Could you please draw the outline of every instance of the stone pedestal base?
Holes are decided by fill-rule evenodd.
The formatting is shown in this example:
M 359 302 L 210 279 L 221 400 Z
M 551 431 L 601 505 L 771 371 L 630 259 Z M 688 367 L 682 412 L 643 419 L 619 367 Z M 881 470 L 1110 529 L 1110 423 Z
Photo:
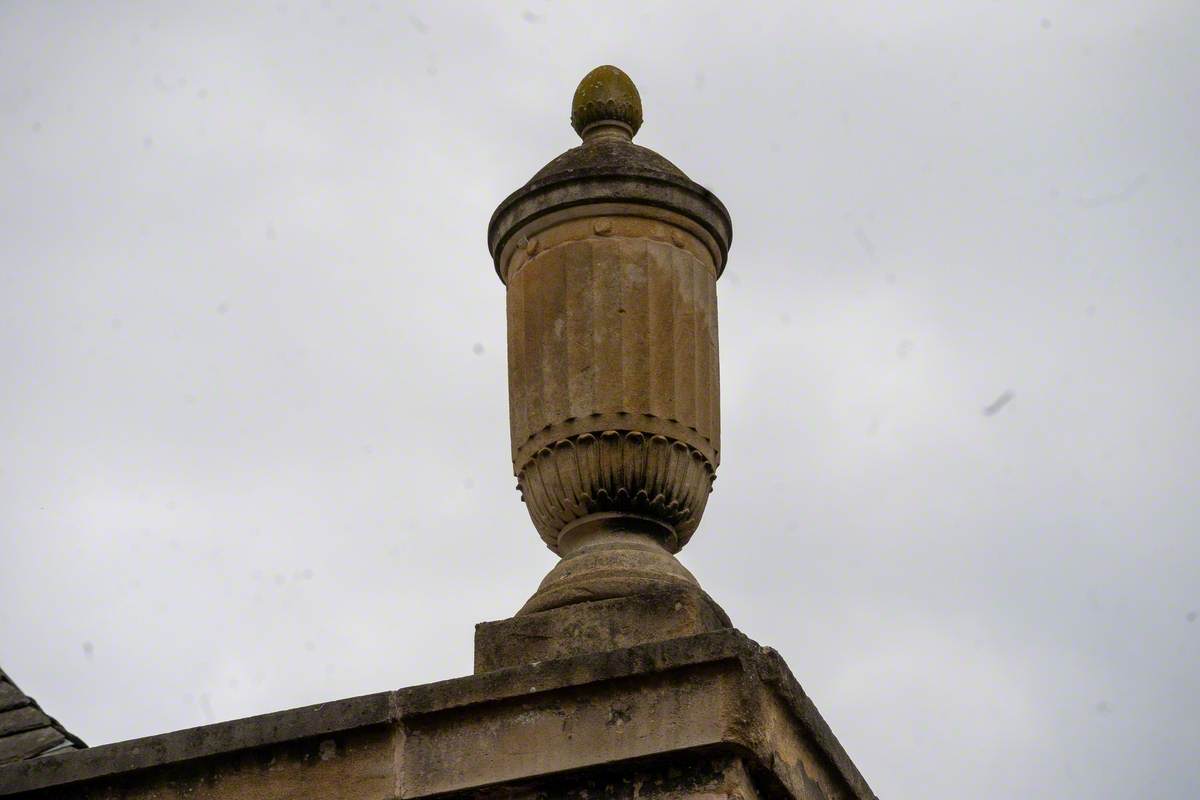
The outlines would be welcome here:
M 480 673 L 587 653 L 608 651 L 730 628 L 730 620 L 721 608 L 703 591 L 695 589 L 667 589 L 625 597 L 578 603 L 536 613 L 519 615 L 509 619 L 477 624 L 475 636 L 475 673 Z

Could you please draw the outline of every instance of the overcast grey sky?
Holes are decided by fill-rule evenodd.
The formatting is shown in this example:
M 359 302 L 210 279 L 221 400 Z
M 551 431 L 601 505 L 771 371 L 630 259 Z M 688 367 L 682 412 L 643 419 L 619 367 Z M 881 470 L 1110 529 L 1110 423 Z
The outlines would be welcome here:
M 486 254 L 485 223 L 500 200 L 577 139 L 567 123 L 572 90 L 588 68 L 614 62 L 639 84 L 647 119 L 639 137 L 724 199 L 736 234 L 720 290 L 724 459 L 704 523 L 681 558 L 745 633 L 782 653 L 876 791 L 889 798 L 1176 798 L 1200 796 L 1200 514 L 1196 500 L 1200 434 L 1200 158 L 1200 6 L 1193 2 L 653 3 L 377 3 L 147 4 L 3 3 L 0 17 L 0 664 L 51 713 L 92 745 L 469 673 L 474 622 L 511 616 L 552 565 L 513 489 L 508 446 L 503 289 Z

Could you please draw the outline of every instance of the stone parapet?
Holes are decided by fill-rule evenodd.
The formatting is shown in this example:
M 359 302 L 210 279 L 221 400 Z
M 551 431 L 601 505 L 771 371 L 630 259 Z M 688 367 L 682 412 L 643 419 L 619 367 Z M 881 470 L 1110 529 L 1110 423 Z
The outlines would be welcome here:
M 158 800 L 284 800 L 391 800 L 432 797 L 591 797 L 598 786 L 602 796 L 697 798 L 871 798 L 875 797 L 778 655 L 731 629 L 611 651 L 540 662 L 451 680 L 56 755 L 0 767 L 0 797 L 15 798 Z

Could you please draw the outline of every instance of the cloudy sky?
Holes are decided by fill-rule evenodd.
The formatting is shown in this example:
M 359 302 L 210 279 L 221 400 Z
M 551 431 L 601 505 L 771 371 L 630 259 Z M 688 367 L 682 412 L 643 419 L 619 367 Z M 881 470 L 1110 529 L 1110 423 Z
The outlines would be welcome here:
M 574 85 L 591 66 L 615 62 L 639 84 L 647 121 L 638 137 L 720 195 L 734 217 L 735 241 L 720 289 L 724 460 L 703 526 L 681 557 L 746 634 L 779 650 L 881 797 L 1181 797 L 1200 795 L 1200 548 L 1196 477 L 1200 472 L 1199 82 L 1200 11 L 1193 2 L 657 3 L 400 4 L 380 3 L 3 4 L 0 22 L 0 665 L 92 745 L 469 673 L 474 622 L 511 616 L 552 565 L 512 487 L 508 442 L 503 289 L 486 254 L 485 226 L 497 202 L 577 139 L 567 123 Z

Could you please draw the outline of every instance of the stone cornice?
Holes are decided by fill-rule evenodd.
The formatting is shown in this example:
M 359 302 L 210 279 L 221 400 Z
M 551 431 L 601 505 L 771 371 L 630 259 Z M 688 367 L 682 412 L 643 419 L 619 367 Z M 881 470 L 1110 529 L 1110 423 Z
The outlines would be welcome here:
M 564 704 L 576 703 L 580 714 L 605 702 L 625 704 L 632 724 L 638 724 L 640 703 L 657 709 L 669 696 L 684 704 L 689 717 L 671 751 L 726 746 L 752 760 L 765 779 L 797 797 L 811 783 L 824 786 L 830 797 L 875 798 L 870 789 L 781 658 L 732 629 L 623 649 L 533 664 L 54 755 L 0 767 L 0 796 L 75 796 L 115 786 L 183 785 L 194 775 L 212 789 L 230 773 L 242 787 L 258 787 L 256 775 L 269 782 L 276 752 L 299 747 L 297 758 L 313 764 L 306 772 L 313 793 L 293 796 L 321 796 L 319 769 L 335 770 L 347 751 L 357 752 L 359 775 L 368 764 L 380 769 L 356 797 L 419 797 L 538 778 L 540 758 L 562 759 L 553 766 L 556 773 L 650 755 L 636 738 L 592 728 L 597 741 L 582 750 L 566 747 L 505 762 L 503 769 L 492 769 L 485 758 L 454 760 L 454 747 L 478 753 L 487 749 L 476 728 L 503 732 L 518 719 L 534 725 L 544 712 L 550 722 L 562 716 Z M 669 722 L 652 714 L 640 723 L 658 727 Z M 686 699 L 696 691 L 698 706 Z

